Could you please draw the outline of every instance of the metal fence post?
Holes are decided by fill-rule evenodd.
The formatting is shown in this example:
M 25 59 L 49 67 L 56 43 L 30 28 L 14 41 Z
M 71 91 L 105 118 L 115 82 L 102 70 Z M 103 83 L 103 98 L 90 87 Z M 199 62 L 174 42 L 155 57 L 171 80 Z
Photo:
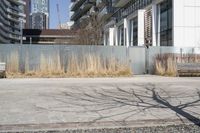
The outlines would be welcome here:
M 126 47 L 126 57 L 129 64 L 130 62 L 130 54 L 129 51 L 130 53 L 129 47 Z
M 145 66 L 146 74 L 149 74 L 149 47 L 145 47 Z
M 195 48 L 193 46 L 192 50 L 192 54 L 195 54 Z
M 183 50 L 184 49 L 180 48 L 181 60 L 181 64 L 182 62 L 183 54 Z

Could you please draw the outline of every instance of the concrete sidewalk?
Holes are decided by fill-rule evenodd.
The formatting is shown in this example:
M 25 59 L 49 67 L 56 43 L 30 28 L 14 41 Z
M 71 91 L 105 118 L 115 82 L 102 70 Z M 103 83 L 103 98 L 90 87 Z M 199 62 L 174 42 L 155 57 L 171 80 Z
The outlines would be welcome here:
M 163 125 L 184 124 L 182 123 L 192 124 L 199 120 L 200 116 L 200 78 L 174 78 L 154 76 L 138 76 L 130 78 L 90 78 L 50 79 L 4 79 L 0 80 L 0 131 L 21 131 L 36 130 L 55 129 L 100 128 L 127 127 L 156 126 Z

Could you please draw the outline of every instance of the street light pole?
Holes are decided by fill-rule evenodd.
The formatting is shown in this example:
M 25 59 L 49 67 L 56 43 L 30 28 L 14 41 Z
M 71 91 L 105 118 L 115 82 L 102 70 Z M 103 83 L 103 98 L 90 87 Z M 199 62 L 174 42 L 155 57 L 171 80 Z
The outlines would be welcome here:
M 21 34 L 20 32 L 21 35 L 20 40 L 20 44 L 23 44 L 23 20 L 21 18 L 20 23 L 20 30 Z

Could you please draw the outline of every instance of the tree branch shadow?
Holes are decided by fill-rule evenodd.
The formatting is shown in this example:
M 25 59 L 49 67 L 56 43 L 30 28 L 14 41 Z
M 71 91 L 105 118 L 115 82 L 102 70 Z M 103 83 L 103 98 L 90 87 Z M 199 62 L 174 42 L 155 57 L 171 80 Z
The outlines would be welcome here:
M 196 116 L 200 116 L 200 113 L 189 110 L 188 108 L 194 108 L 200 106 L 200 92 L 197 88 L 194 95 L 188 95 L 184 94 L 172 95 L 167 91 L 163 88 L 156 87 L 154 84 L 138 85 L 140 84 L 133 84 L 131 88 L 115 87 L 111 89 L 99 88 L 93 88 L 89 90 L 81 88 L 74 88 L 70 91 L 63 91 L 62 94 L 50 96 L 55 100 L 61 102 L 62 106 L 58 105 L 57 107 L 53 106 L 48 108 L 42 108 L 45 109 L 55 111 L 62 111 L 67 113 L 67 111 L 60 109 L 65 107 L 74 107 L 74 112 L 80 113 L 89 112 L 96 113 L 99 117 L 95 119 L 90 123 L 93 123 L 105 119 L 109 118 L 114 121 L 113 117 L 119 116 L 123 117 L 123 121 L 125 121 L 131 117 L 140 113 L 151 112 L 148 110 L 155 109 L 164 109 L 172 111 L 176 114 L 177 118 L 184 122 L 183 118 L 188 120 L 198 126 L 200 126 L 200 119 Z M 178 101 L 178 105 L 173 105 L 174 103 L 169 101 L 174 101 L 174 100 Z M 83 110 L 76 110 L 76 107 L 81 107 Z M 124 111 L 121 112 L 114 112 L 119 109 Z M 185 98 L 190 99 L 186 101 Z M 106 112 L 112 112 L 107 114 Z M 151 114 L 154 115 L 157 117 L 155 114 Z M 129 110 L 125 109 L 129 108 Z
M 183 110 L 185 108 L 192 105 L 193 106 L 195 105 L 193 104 L 200 102 L 200 95 L 199 95 L 200 93 L 198 90 L 197 93 L 199 96 L 199 99 L 198 99 L 194 101 L 183 104 L 177 105 L 179 106 L 174 106 L 172 105 L 166 100 L 160 96 L 158 92 L 155 91 L 155 89 L 151 89 L 153 90 L 149 90 L 152 91 L 153 95 L 153 99 L 158 103 L 165 106 L 178 114 L 178 115 L 188 119 L 188 120 L 192 122 L 196 125 L 200 126 L 200 119 Z

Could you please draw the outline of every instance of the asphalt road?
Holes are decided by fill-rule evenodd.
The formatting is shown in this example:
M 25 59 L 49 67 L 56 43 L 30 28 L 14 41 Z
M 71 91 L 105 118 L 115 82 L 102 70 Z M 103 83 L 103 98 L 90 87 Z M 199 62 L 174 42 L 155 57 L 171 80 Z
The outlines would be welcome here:
M 175 124 L 190 123 L 199 124 L 200 112 L 200 78 L 174 78 L 154 76 L 138 76 L 130 78 L 103 78 L 81 79 L 77 78 L 63 79 L 4 79 L 0 80 L 0 131 L 25 130 L 38 129 L 85 128 L 118 127 L 134 127 Z

